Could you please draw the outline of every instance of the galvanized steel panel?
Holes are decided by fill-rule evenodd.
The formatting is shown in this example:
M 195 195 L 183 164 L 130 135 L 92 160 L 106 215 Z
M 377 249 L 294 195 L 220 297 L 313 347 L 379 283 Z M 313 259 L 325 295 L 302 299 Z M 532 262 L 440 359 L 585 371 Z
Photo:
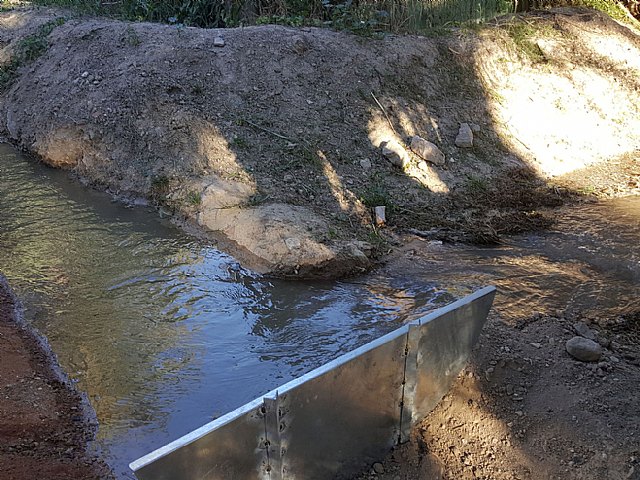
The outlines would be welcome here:
M 347 478 L 384 456 L 391 447 L 398 442 L 399 435 L 405 350 L 406 346 L 406 327 L 363 352 L 354 352 L 347 358 L 340 359 L 336 365 L 319 375 L 304 382 L 279 389 L 278 402 L 279 441 L 282 449 L 281 462 L 283 479 L 289 480 Z
M 334 360 L 164 447 L 132 463 L 131 467 L 140 480 L 174 479 L 299 480 L 347 478 L 383 456 L 394 444 L 407 440 L 411 427 L 431 411 L 448 390 L 467 360 L 484 324 L 496 290 L 490 286 Z
M 130 466 L 140 480 L 172 480 L 193 479 L 206 480 L 253 479 L 270 478 L 266 472 L 267 462 L 264 410 L 262 399 L 258 399 L 234 411 L 143 457 L 133 462 Z
M 425 417 L 439 402 L 448 391 L 467 361 L 484 325 L 495 295 L 495 287 L 487 287 L 446 307 L 424 317 L 415 322 L 419 331 L 417 335 L 417 350 L 408 361 L 415 361 L 415 381 L 411 397 L 407 396 L 403 416 L 411 418 L 410 426 Z

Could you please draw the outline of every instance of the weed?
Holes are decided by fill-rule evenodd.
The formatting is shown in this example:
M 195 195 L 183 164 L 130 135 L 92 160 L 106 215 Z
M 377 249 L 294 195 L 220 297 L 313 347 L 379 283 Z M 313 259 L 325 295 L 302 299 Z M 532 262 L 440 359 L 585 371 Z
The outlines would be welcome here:
M 630 21 L 628 12 L 622 4 L 614 0 L 577 0 L 576 4 L 592 8 L 602 12 L 614 19 L 619 21 L 628 23 Z
M 195 191 L 193 190 L 188 192 L 186 196 L 186 200 L 188 204 L 193 206 L 197 206 L 201 205 L 202 201 L 202 196 L 201 192 Z
M 394 208 L 394 203 L 391 198 L 389 193 L 384 184 L 383 177 L 379 174 L 373 174 L 370 178 L 368 183 L 363 191 L 360 192 L 360 201 L 366 206 L 372 208 L 378 206 L 386 206 L 390 211 Z
M 198 96 L 202 95 L 204 92 L 204 88 L 201 84 L 197 84 L 192 86 L 191 91 L 192 94 Z
M 141 40 L 134 28 L 132 26 L 128 26 L 125 31 L 121 39 L 122 42 L 130 46 L 135 47 L 141 45 Z
M 466 186 L 468 190 L 476 194 L 481 193 L 485 193 L 489 190 L 489 186 L 488 181 L 484 178 L 471 175 L 468 178 L 466 182 Z
M 519 51 L 533 63 L 545 63 L 547 59 L 536 41 L 537 37 L 554 35 L 554 30 L 550 27 L 537 26 L 521 20 L 517 20 L 513 23 L 506 25 L 506 31 L 516 46 Z
M 37 32 L 24 38 L 18 42 L 14 52 L 10 60 L 0 67 L 0 92 L 9 87 L 16 76 L 19 68 L 34 61 L 42 55 L 48 47 L 47 36 L 57 27 L 65 23 L 65 18 L 59 17 L 40 26 Z
M 231 141 L 231 146 L 241 149 L 248 149 L 249 145 L 248 141 L 244 138 L 239 136 L 234 136 Z

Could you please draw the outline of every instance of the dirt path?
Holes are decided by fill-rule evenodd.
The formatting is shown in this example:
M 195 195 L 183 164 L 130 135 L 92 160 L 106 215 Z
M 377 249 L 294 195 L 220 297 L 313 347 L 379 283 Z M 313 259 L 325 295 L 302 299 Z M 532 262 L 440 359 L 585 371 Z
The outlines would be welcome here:
M 92 438 L 95 425 L 90 424 L 84 411 L 87 407 L 78 393 L 61 381 L 52 364 L 52 358 L 43 345 L 31 332 L 19 325 L 15 301 L 4 280 L 0 277 L 0 397 L 0 475 L 3 480 L 31 480 L 37 478 L 52 480 L 111 479 L 107 467 L 93 454 L 87 452 L 87 444 Z

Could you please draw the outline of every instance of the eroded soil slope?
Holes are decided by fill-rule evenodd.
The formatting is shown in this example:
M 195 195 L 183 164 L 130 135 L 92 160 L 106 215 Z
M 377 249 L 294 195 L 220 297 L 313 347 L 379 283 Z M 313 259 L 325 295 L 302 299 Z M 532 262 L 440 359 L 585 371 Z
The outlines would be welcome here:
M 224 247 L 259 270 L 291 275 L 342 275 L 367 269 L 386 235 L 375 227 L 371 207 L 386 205 L 387 227 L 437 229 L 444 238 L 495 242 L 502 234 L 549 226 L 544 208 L 560 204 L 569 196 L 596 191 L 590 175 L 575 174 L 590 165 L 600 165 L 605 172 L 623 172 L 612 181 L 611 194 L 638 191 L 638 171 L 619 167 L 636 164 L 640 147 L 640 38 L 637 31 L 590 10 L 563 10 L 503 19 L 478 31 L 456 31 L 438 38 L 389 35 L 380 40 L 320 29 L 267 26 L 214 30 L 77 18 L 58 10 L 17 10 L 0 15 L 0 60 L 22 59 L 0 98 L 0 129 L 11 140 L 57 167 L 71 169 L 83 178 L 120 196 L 145 196 L 190 223 L 222 235 Z M 409 141 L 416 134 L 432 142 L 444 153 L 445 164 L 426 163 L 408 149 Z M 473 147 L 457 147 L 455 141 L 461 122 L 474 126 Z M 406 161 L 400 167 L 391 163 L 379 147 L 397 145 Z

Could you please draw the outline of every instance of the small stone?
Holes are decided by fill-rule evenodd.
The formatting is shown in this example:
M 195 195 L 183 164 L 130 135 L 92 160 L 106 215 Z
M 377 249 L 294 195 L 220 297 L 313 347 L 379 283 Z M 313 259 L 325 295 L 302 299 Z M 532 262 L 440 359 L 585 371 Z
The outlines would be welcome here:
M 466 123 L 461 123 L 458 134 L 455 140 L 455 145 L 461 148 L 469 148 L 473 147 L 473 133 L 471 127 Z
M 602 355 L 602 347 L 597 343 L 592 340 L 580 336 L 576 336 L 566 342 L 566 350 L 571 356 L 581 361 L 588 362 L 594 362 L 599 360 Z
M 368 170 L 372 168 L 372 164 L 370 160 L 368 159 L 361 159 L 360 161 L 360 165 L 364 170 Z
M 426 161 L 438 166 L 441 166 L 445 164 L 445 156 L 436 145 L 417 135 L 413 137 L 412 136 L 410 148 L 414 153 Z
M 285 239 L 285 243 L 288 249 L 291 250 L 297 249 L 301 247 L 301 243 L 299 239 L 295 237 L 292 237 Z
M 508 395 L 512 395 L 514 393 L 514 389 L 513 385 L 509 384 L 506 387 L 506 392 Z
M 479 133 L 481 129 L 480 125 L 479 125 L 475 123 L 469 123 L 469 125 L 473 133 Z
M 381 463 L 377 462 L 373 464 L 373 470 L 378 474 L 383 474 L 385 470 L 383 465 Z
M 384 206 L 376 206 L 374 210 L 375 212 L 375 222 L 377 226 L 383 226 L 386 222 L 386 207 Z
M 540 343 L 536 343 L 534 342 L 530 344 L 532 346 L 539 349 L 542 345 Z
M 82 78 L 87 78 L 89 76 L 89 72 L 88 71 L 84 71 L 81 75 Z
M 517 410 L 516 412 L 515 410 L 515 414 L 520 417 L 522 417 L 523 416 L 523 412 L 521 410 Z
M 614 356 L 610 356 L 609 358 L 610 362 L 616 364 L 614 363 L 619 363 L 620 361 L 620 359 Z
M 394 165 L 403 168 L 410 162 L 410 158 L 407 151 L 397 141 L 392 140 L 381 143 L 382 150 L 382 154 Z
M 595 341 L 596 339 L 596 333 L 588 327 L 585 323 L 581 322 L 576 322 L 573 326 L 577 334 L 587 339 Z
M 220 48 L 225 46 L 225 42 L 224 38 L 220 36 L 216 36 L 214 39 L 213 43 L 214 47 L 216 47 Z

